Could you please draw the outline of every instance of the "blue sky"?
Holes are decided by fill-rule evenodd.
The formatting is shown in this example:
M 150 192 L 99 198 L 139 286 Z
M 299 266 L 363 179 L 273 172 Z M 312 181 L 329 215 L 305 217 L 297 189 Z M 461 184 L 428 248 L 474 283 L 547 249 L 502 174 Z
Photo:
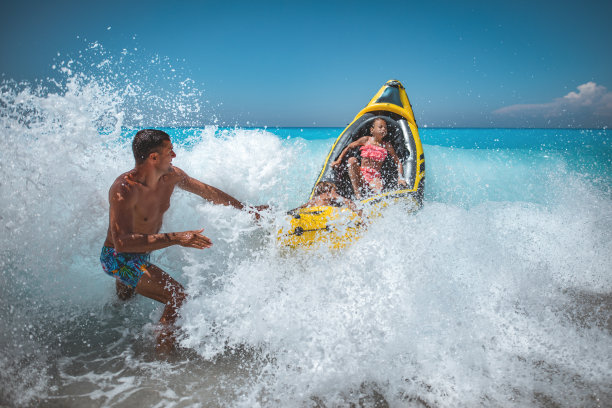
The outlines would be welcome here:
M 387 79 L 400 79 L 406 88 L 420 126 L 490 127 L 599 127 L 612 125 L 612 23 L 612 2 L 596 1 L 568 2 L 513 1 L 509 2 L 376 2 L 355 1 L 261 2 L 201 1 L 95 2 L 75 1 L 37 2 L 27 1 L 1 5 L 4 23 L 0 28 L 0 71 L 5 79 L 33 81 L 57 74 L 50 67 L 65 58 L 78 56 L 92 41 L 101 44 L 108 54 L 119 57 L 124 49 L 130 52 L 139 72 L 149 69 L 154 56 L 159 56 L 179 71 L 182 79 L 189 77 L 209 106 L 197 119 L 202 124 L 211 123 L 213 115 L 224 124 L 282 126 L 345 126 Z M 152 87 L 172 87 L 172 77 L 149 81 Z

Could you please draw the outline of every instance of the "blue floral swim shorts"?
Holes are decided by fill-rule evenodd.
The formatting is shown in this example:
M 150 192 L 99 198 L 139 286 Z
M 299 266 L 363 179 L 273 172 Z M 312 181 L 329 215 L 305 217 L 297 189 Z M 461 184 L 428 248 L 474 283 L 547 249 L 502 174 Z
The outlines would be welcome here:
M 104 271 L 109 275 L 118 279 L 123 283 L 134 288 L 143 274 L 152 265 L 149 261 L 150 257 L 149 253 L 142 254 L 132 253 L 122 253 L 116 252 L 114 248 L 103 246 L 100 259 Z

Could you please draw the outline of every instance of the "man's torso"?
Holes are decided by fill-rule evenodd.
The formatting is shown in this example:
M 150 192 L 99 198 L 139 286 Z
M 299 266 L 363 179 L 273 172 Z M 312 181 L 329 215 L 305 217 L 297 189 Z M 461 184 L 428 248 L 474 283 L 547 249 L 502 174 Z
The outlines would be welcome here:
M 164 213 L 169 209 L 170 203 L 170 199 L 175 187 L 179 180 L 177 173 L 173 172 L 163 176 L 154 188 L 142 184 L 134 180 L 130 172 L 123 174 L 117 178 L 111 189 L 111 194 L 118 184 L 123 184 L 128 186 L 127 192 L 131 196 L 126 198 L 134 202 L 131 207 L 133 223 L 131 232 L 141 234 L 155 234 L 159 232 L 162 226 Z M 104 246 L 114 247 L 111 231 L 109 226 Z

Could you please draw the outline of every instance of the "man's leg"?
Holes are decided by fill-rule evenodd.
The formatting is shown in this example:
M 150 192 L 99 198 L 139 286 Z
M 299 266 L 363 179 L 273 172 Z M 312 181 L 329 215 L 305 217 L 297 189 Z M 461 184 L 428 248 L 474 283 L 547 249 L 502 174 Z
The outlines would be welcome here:
M 157 339 L 157 348 L 161 351 L 169 351 L 174 347 L 173 326 L 178 316 L 178 310 L 186 299 L 186 295 L 182 285 L 161 269 L 155 265 L 149 264 L 146 271 L 141 277 L 135 289 L 136 293 L 158 301 L 166 305 L 160 320 L 162 326 L 162 330 Z

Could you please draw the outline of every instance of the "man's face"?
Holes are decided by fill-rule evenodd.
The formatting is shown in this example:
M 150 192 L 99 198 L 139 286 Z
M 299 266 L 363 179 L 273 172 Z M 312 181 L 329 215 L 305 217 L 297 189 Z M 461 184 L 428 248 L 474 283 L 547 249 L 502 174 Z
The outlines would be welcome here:
M 172 168 L 172 160 L 176 155 L 173 150 L 173 146 L 171 142 L 165 139 L 162 146 L 157 154 L 159 168 L 167 172 Z

